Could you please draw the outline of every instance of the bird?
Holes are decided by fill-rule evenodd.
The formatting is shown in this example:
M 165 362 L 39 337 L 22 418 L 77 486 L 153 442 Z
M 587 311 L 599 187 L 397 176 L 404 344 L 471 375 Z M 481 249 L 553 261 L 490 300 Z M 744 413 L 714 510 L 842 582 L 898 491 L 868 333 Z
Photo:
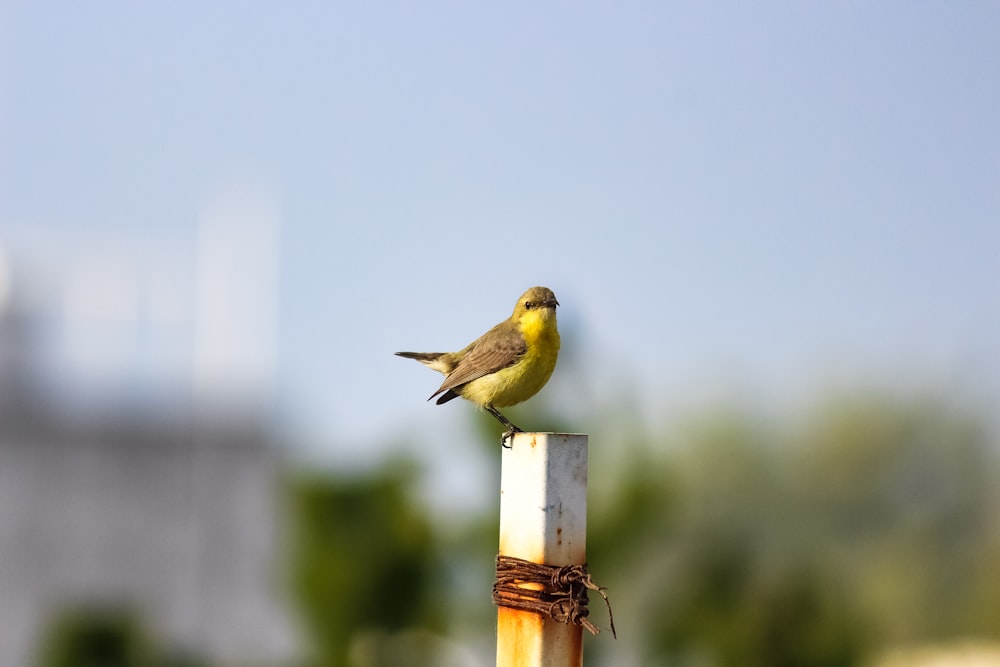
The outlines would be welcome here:
M 497 410 L 514 405 L 530 399 L 547 383 L 556 365 L 560 344 L 556 318 L 556 308 L 559 304 L 552 290 L 546 287 L 536 286 L 527 290 L 518 300 L 510 318 L 501 322 L 458 352 L 395 352 L 397 356 L 416 360 L 446 376 L 443 383 L 427 400 L 437 398 L 436 404 L 440 405 L 460 396 L 489 412 L 507 429 L 501 437 L 501 445 L 506 447 L 507 440 L 522 430 Z

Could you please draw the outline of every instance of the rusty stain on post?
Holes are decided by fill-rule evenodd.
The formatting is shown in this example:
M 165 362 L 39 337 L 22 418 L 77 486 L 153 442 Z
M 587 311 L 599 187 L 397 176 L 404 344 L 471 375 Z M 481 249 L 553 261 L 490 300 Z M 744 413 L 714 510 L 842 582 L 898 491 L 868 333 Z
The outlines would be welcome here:
M 502 454 L 500 525 L 500 554 L 549 565 L 581 565 L 585 563 L 587 462 L 588 436 L 575 434 L 517 433 Z M 497 667 L 580 667 L 582 663 L 582 627 L 563 623 L 529 612 L 500 607 L 498 611 L 497 640 Z

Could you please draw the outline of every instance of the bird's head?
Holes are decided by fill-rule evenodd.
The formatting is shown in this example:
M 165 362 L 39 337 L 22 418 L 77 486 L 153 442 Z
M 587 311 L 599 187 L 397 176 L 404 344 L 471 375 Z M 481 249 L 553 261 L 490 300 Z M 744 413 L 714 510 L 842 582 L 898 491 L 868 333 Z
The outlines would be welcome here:
M 512 319 L 519 322 L 528 319 L 543 321 L 555 320 L 556 307 L 560 305 L 551 289 L 545 287 L 537 286 L 529 289 L 520 297 L 515 307 Z

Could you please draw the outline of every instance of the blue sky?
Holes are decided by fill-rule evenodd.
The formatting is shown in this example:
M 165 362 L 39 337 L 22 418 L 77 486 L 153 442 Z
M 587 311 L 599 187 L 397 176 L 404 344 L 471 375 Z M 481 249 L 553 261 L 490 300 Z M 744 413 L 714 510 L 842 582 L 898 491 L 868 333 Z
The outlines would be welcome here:
M 466 433 L 469 406 L 425 404 L 440 377 L 391 355 L 395 350 L 456 350 L 509 314 L 517 295 L 533 284 L 549 285 L 559 297 L 564 343 L 579 363 L 546 388 L 557 405 L 572 406 L 579 391 L 597 407 L 634 396 L 646 415 L 734 394 L 778 403 L 816 394 L 828 386 L 874 383 L 901 389 L 924 382 L 993 396 L 1000 386 L 1000 4 L 983 2 L 781 3 L 6 3 L 0 4 L 0 250 L 15 283 L 25 281 L 49 314 L 52 376 L 75 386 L 156 393 L 200 377 L 221 392 L 262 386 L 284 429 L 323 457 L 377 456 L 383 443 L 414 429 Z

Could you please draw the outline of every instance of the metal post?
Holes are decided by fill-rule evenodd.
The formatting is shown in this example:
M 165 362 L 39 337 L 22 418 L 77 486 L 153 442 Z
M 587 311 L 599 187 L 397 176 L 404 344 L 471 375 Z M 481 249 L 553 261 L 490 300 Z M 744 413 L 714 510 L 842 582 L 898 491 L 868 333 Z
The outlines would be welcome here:
M 588 436 L 579 434 L 517 433 L 502 454 L 499 554 L 548 565 L 584 565 L 585 561 Z M 565 624 L 531 612 L 499 607 L 497 633 L 497 667 L 582 667 L 582 626 Z

